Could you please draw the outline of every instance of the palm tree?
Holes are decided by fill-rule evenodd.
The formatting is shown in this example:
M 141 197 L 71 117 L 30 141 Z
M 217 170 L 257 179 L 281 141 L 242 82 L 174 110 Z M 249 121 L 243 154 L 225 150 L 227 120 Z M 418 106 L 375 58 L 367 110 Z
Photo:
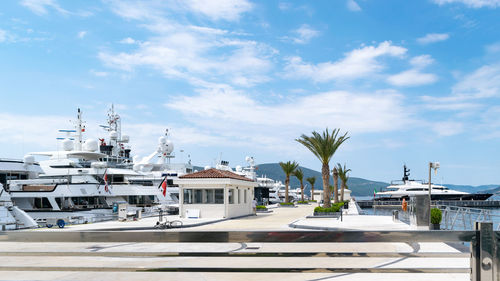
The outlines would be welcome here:
M 301 201 L 304 201 L 304 194 L 303 177 L 304 175 L 302 169 L 299 168 L 295 170 L 293 174 L 298 179 L 300 183 L 301 195 Z
M 314 200 L 314 186 L 316 179 L 316 177 L 310 177 L 305 180 L 311 185 L 311 200 Z
M 298 166 L 298 164 L 296 161 L 290 162 L 292 161 L 285 162 L 287 163 L 281 162 L 279 163 L 282 169 L 286 176 L 285 183 L 286 188 L 285 191 L 285 202 L 287 203 L 289 202 L 288 193 L 290 179 L 290 175 L 294 173 Z
M 340 178 L 342 182 L 341 187 L 341 202 L 345 201 L 344 200 L 344 189 L 348 188 L 347 186 L 347 182 L 349 178 L 350 177 L 346 174 L 352 170 L 346 168 L 346 164 L 342 167 L 340 163 L 337 164 L 338 169 L 338 173 Z
M 333 181 L 334 199 L 334 203 L 337 203 L 338 201 L 339 196 L 338 195 L 338 183 L 339 173 L 337 169 L 338 168 L 334 166 L 333 170 L 332 171 L 333 177 Z
M 334 154 L 340 145 L 350 137 L 347 137 L 347 131 L 343 136 L 338 136 L 340 129 L 335 129 L 330 133 L 327 128 L 322 134 L 315 131 L 312 132 L 312 136 L 307 136 L 303 134 L 296 141 L 302 144 L 307 148 L 321 161 L 322 165 L 322 174 L 324 197 L 324 207 L 330 207 L 331 203 L 330 199 L 329 182 L 330 176 L 329 163 Z

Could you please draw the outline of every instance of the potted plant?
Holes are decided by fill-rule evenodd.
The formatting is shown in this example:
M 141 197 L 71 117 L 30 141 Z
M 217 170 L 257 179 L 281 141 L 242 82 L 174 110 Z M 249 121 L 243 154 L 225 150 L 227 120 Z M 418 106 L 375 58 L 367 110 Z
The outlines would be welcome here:
M 436 208 L 432 208 L 431 211 L 431 222 L 430 229 L 433 230 L 438 230 L 440 229 L 440 225 L 442 218 L 442 212 L 440 209 Z
M 257 205 L 256 207 L 256 211 L 259 212 L 264 212 L 268 211 L 267 207 L 263 205 Z
M 338 217 L 340 216 L 341 208 L 343 205 L 342 201 L 341 203 L 336 203 L 332 204 L 329 208 L 320 206 L 315 208 L 314 211 L 314 216 L 329 216 Z

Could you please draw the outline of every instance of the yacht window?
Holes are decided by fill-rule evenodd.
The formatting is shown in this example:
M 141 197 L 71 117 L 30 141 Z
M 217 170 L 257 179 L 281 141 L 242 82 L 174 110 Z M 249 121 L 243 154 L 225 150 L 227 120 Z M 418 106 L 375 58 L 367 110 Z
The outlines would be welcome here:
M 108 179 L 109 183 L 125 183 L 125 179 L 124 175 L 115 175 L 117 174 L 109 176 L 108 175 Z

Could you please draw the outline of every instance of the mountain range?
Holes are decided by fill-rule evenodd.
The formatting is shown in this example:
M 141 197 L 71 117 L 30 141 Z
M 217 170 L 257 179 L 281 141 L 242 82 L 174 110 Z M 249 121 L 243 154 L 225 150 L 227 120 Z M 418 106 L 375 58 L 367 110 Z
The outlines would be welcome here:
M 355 177 L 350 177 L 348 181 L 348 188 L 352 191 L 352 195 L 357 196 L 373 196 L 374 190 L 378 191 L 390 185 L 389 183 L 369 180 L 367 179 Z M 267 163 L 265 164 L 258 164 L 256 172 L 259 177 L 265 176 L 272 179 L 281 181 L 284 183 L 285 179 L 285 175 L 278 163 Z M 500 192 L 500 185 L 483 185 L 477 186 L 449 184 L 442 184 L 451 189 L 473 193 L 495 193 Z M 306 194 L 310 194 L 311 187 L 305 179 L 309 177 L 316 177 L 315 189 L 322 190 L 322 179 L 321 172 L 304 167 L 298 166 L 303 170 L 304 176 L 304 185 Z M 299 181 L 293 176 L 290 177 L 290 183 L 292 188 L 300 187 Z M 197 170 L 203 170 L 203 167 L 193 167 Z M 330 184 L 333 185 L 333 179 L 330 177 Z

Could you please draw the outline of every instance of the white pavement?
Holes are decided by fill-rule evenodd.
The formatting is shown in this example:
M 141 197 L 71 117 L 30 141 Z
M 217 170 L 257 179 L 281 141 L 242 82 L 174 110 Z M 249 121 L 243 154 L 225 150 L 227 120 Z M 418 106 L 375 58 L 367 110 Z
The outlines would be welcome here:
M 242 243 L 39 243 L 26 243 L 0 242 L 0 256 L 2 260 L 0 267 L 0 280 L 154 280 L 158 279 L 173 280 L 257 280 L 283 278 L 290 280 L 408 280 L 469 280 L 469 257 L 444 243 Z M 215 231 L 230 230 L 259 231 L 288 230 L 292 231 L 317 229 L 340 230 L 410 230 L 409 226 L 400 222 L 393 222 L 391 217 L 353 215 L 354 211 L 350 203 L 349 209 L 342 221 L 330 218 L 319 218 L 306 219 L 306 216 L 311 215 L 316 205 L 305 205 L 294 208 L 275 208 L 272 213 L 215 222 L 207 219 L 191 220 L 184 220 L 184 224 L 210 223 L 204 225 L 187 228 L 182 231 Z M 228 268 L 292 268 L 300 267 L 329 268 L 341 270 L 341 273 L 300 272 L 296 273 L 262 272 L 138 272 L 136 271 L 184 268 L 217 268 L 221 266 Z M 29 231 L 80 231 L 116 229 L 133 231 L 153 226 L 156 222 L 157 218 L 146 218 L 139 221 L 125 222 L 107 222 L 72 226 L 62 229 L 41 229 Z M 400 269 L 407 268 L 418 270 L 443 268 L 450 269 L 450 273 L 360 273 L 342 272 L 344 268 Z M 214 252 L 238 254 L 293 253 L 323 253 L 312 256 L 170 256 L 178 252 L 187 253 Z M 359 253 L 360 256 L 343 256 L 344 253 Z M 426 257 L 411 257 L 404 254 L 420 254 Z M 171 230 L 152 230 L 156 231 L 173 231 Z M 170 220 L 178 217 L 169 216 Z M 403 256 L 386 256 L 398 254 Z

